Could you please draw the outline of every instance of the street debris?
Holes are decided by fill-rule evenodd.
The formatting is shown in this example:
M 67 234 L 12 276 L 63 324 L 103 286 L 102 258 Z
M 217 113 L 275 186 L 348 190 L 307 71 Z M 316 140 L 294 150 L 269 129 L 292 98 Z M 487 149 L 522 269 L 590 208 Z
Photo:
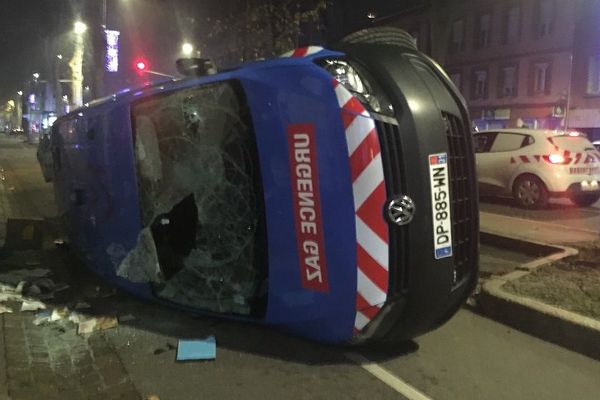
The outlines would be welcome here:
M 42 310 L 44 311 L 38 311 L 35 315 L 33 322 L 34 325 L 38 326 L 47 322 L 49 322 L 52 314 L 51 311 L 47 310 Z
M 176 359 L 178 361 L 205 360 L 214 360 L 216 357 L 216 338 L 212 335 L 202 339 L 179 340 L 178 345 Z
M 160 400 L 160 397 L 157 395 L 155 395 L 151 394 L 153 395 L 148 395 L 146 398 L 146 400 Z
M 85 302 L 79 302 L 74 306 L 75 310 L 86 309 L 92 308 L 91 307 L 91 305 L 89 303 Z
M 77 311 L 72 311 L 74 312 L 71 312 L 68 318 L 68 320 L 74 323 L 74 324 L 78 325 L 82 322 L 90 318 L 90 317 Z
M 166 343 L 166 348 L 161 348 L 163 347 L 156 349 L 153 353 L 154 355 L 158 355 L 166 352 L 169 351 L 177 349 L 177 347 L 170 343 Z
M 78 328 L 78 335 L 87 334 L 91 333 L 95 331 L 104 330 L 114 328 L 118 326 L 118 321 L 116 317 L 96 317 L 85 320 L 79 323 Z
M 24 281 L 30 281 L 48 276 L 52 272 L 48 269 L 42 268 L 37 268 L 31 269 L 25 268 L 23 269 L 11 270 L 11 271 L 0 274 L 0 282 L 6 284 L 15 286 Z
M 8 313 L 12 313 L 14 311 L 11 308 L 2 304 L 0 304 L 0 314 Z
M 56 321 L 68 318 L 70 311 L 67 307 L 64 307 L 60 308 L 56 308 L 52 310 L 52 315 L 51 313 L 50 321 Z
M 46 305 L 42 302 L 37 300 L 29 299 L 23 299 L 23 301 L 21 305 L 21 311 L 31 311 L 44 310 L 46 309 Z
M 137 318 L 131 314 L 125 314 L 127 315 L 120 316 L 118 319 L 120 323 L 125 322 L 133 321 Z
M 8 301 L 23 302 L 21 311 L 34 311 L 46 308 L 42 301 L 54 298 L 55 294 L 61 291 L 68 289 L 69 285 L 62 283 L 56 283 L 48 277 L 51 273 L 50 269 L 42 268 L 24 268 L 0 273 L 0 303 Z

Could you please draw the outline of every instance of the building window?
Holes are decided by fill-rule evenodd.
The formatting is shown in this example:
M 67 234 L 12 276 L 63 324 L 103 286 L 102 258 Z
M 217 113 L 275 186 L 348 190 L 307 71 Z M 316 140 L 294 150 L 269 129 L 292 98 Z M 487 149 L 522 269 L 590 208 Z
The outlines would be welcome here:
M 516 66 L 508 66 L 501 69 L 500 82 L 498 94 L 498 97 L 513 97 L 517 95 L 517 85 L 518 81 L 517 76 L 517 70 Z
M 452 23 L 452 30 L 450 40 L 450 51 L 455 52 L 462 51 L 464 48 L 464 20 L 458 20 Z
M 536 29 L 537 29 L 537 37 L 540 38 L 545 37 L 550 35 L 552 31 L 553 20 L 554 16 L 554 0 L 538 0 L 537 7 L 537 17 L 538 21 Z
M 476 48 L 484 48 L 490 46 L 491 18 L 491 14 L 484 14 L 479 16 L 477 34 L 475 38 Z
M 504 30 L 504 39 L 503 44 L 509 44 L 515 43 L 519 40 L 520 28 L 520 16 L 521 10 L 519 6 L 511 6 L 506 15 Z
M 542 62 L 540 63 L 535 63 L 533 70 L 533 94 L 540 94 L 549 93 L 550 87 L 550 64 L 546 62 Z
M 487 98 L 488 84 L 488 74 L 487 70 L 476 70 L 473 75 L 472 90 L 472 99 L 483 99 Z
M 588 71 L 587 88 L 586 93 L 590 95 L 600 95 L 600 55 L 595 55 L 588 58 Z

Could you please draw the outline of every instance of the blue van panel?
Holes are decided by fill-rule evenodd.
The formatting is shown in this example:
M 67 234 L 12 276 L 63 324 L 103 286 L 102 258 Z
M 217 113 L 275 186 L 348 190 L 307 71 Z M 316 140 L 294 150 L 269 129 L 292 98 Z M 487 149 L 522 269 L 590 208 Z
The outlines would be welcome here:
M 313 64 L 282 69 L 273 68 L 244 72 L 240 77 L 246 90 L 254 119 L 265 198 L 269 255 L 269 304 L 265 322 L 285 326 L 302 335 L 328 341 L 349 340 L 352 334 L 356 288 L 356 246 L 352 189 L 345 138 L 338 105 L 329 75 Z M 315 126 L 318 171 L 329 291 L 324 293 L 305 289 L 301 283 L 294 216 L 286 127 L 295 124 L 310 124 Z

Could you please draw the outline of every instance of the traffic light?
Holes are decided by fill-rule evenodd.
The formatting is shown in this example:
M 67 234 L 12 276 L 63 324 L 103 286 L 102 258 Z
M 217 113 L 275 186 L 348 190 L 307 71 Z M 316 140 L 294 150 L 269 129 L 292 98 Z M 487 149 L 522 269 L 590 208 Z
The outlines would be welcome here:
M 135 68 L 139 75 L 147 71 L 148 69 L 148 63 L 145 59 L 141 58 L 139 58 L 135 60 L 134 64 Z

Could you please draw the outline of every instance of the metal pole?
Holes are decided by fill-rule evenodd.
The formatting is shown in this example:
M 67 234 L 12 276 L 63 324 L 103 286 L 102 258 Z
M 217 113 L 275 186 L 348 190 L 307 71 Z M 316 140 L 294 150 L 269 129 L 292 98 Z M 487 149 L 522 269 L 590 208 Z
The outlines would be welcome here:
M 569 114 L 571 99 L 572 75 L 573 63 L 573 50 L 571 50 L 570 58 L 569 79 L 569 84 L 568 82 L 566 105 L 564 120 L 564 130 L 568 130 L 568 122 Z
M 567 91 L 567 99 L 564 120 L 564 130 L 566 131 L 568 128 L 571 100 L 572 81 L 573 65 L 573 56 L 576 37 L 576 23 L 579 9 L 575 8 L 572 23 L 571 25 L 572 29 L 571 47 L 570 54 L 569 79 Z
M 107 29 L 107 0 L 103 0 L 102 3 L 102 27 L 105 29 Z

